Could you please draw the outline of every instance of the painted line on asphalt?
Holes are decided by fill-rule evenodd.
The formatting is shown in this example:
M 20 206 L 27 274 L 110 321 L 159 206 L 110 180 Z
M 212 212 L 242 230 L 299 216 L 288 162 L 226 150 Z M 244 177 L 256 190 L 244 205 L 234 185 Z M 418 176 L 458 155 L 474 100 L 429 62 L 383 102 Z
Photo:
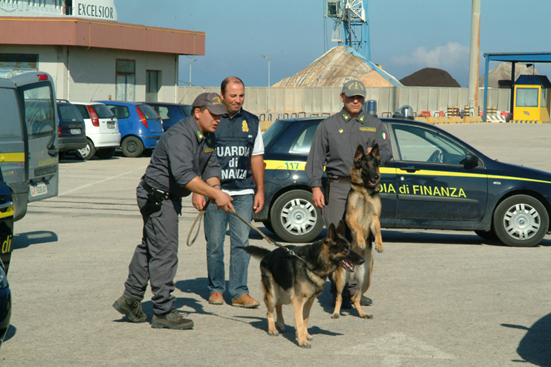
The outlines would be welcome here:
M 122 173 L 118 175 L 114 176 L 101 180 L 84 185 L 80 186 L 64 192 L 63 193 L 59 193 L 58 196 L 62 196 L 83 189 L 99 184 L 112 180 L 116 179 L 135 172 L 136 171 L 140 170 L 145 172 L 145 168 L 148 166 L 144 166 L 133 170 Z

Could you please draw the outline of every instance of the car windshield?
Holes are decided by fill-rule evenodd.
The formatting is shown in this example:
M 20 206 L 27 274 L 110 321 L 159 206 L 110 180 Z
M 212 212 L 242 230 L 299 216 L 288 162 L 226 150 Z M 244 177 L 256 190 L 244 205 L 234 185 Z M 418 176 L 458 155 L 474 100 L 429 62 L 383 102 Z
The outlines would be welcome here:
M 115 115 L 108 109 L 106 105 L 102 104 L 99 104 L 95 105 L 91 105 L 98 116 L 98 118 L 111 118 Z
M 59 104 L 58 107 L 60 117 L 61 121 L 66 122 L 70 122 L 81 121 L 83 120 L 82 116 L 76 107 L 72 105 L 68 104 Z
M 276 122 L 272 124 L 269 129 L 262 134 L 264 145 L 265 147 L 269 145 L 272 140 L 284 129 L 287 124 L 286 122 L 278 121 L 276 121 Z
M 159 119 L 159 115 L 148 105 L 144 104 L 140 105 L 137 106 L 137 107 L 144 115 L 148 120 L 152 119 L 156 120 Z

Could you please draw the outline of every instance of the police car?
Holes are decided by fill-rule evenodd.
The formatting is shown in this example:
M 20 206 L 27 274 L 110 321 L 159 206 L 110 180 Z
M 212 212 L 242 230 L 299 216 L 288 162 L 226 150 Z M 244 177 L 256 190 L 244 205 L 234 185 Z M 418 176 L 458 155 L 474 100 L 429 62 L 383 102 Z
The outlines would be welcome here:
M 382 206 L 381 225 L 385 228 L 407 228 L 461 230 L 472 230 L 486 240 L 498 240 L 509 246 L 536 246 L 549 231 L 551 207 L 551 173 L 511 164 L 502 163 L 487 157 L 471 146 L 436 126 L 407 119 L 383 118 L 393 150 L 393 158 L 389 164 L 381 168 L 381 194 Z M 252 215 L 254 220 L 263 222 L 267 229 L 274 232 L 284 241 L 301 243 L 311 241 L 319 235 L 323 227 L 321 211 L 313 206 L 307 178 L 304 169 L 315 131 L 322 118 L 277 120 L 263 135 L 265 147 L 265 206 L 261 212 Z
M 13 231 L 14 213 L 14 204 L 10 189 L 4 181 L 1 170 L 0 171 L 0 259 L 0 347 L 3 342 L 10 324 L 11 312 L 11 293 L 7 278 L 7 274 L 12 252 Z

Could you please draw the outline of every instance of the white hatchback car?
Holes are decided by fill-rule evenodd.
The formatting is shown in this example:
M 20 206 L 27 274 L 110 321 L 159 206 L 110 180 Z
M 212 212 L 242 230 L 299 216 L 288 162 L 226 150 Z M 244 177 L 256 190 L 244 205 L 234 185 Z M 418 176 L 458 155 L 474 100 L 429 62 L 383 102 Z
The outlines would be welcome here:
M 83 149 L 77 150 L 77 155 L 85 160 L 89 160 L 95 155 L 101 159 L 107 159 L 112 157 L 116 149 L 120 147 L 121 134 L 120 133 L 117 119 L 105 104 L 96 102 L 70 102 L 78 108 L 84 119 L 86 126 L 87 145 Z

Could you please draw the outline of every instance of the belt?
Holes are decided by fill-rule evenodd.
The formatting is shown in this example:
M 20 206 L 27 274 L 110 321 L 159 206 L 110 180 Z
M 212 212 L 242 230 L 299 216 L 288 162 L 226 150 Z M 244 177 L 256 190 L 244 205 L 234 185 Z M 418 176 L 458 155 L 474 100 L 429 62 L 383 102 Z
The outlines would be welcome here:
M 338 181 L 340 183 L 351 183 L 351 181 L 350 177 L 331 177 L 330 179 L 329 177 L 329 182 L 332 183 L 335 181 Z
M 145 180 L 142 180 L 142 185 L 143 187 L 148 193 L 152 191 L 153 189 L 162 193 L 168 196 L 169 199 L 177 201 L 181 199 L 180 197 L 177 197 L 171 194 L 159 189 L 151 187 Z

